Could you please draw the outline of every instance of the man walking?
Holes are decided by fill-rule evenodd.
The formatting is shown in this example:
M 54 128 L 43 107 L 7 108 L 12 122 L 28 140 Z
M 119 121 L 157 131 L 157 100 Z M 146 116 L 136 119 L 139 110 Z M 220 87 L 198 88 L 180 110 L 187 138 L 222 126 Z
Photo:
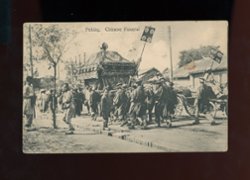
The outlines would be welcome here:
M 79 87 L 76 91 L 76 115 L 79 116 L 81 115 L 83 103 L 84 103 L 85 99 L 84 95 L 82 91 L 82 88 Z
M 118 83 L 117 86 L 118 89 L 115 96 L 113 101 L 115 108 L 115 114 L 119 121 L 120 121 L 124 120 L 126 107 L 128 98 L 127 97 L 125 89 L 126 91 L 126 85 L 122 85 L 121 83 Z
M 101 114 L 103 118 L 103 130 L 105 130 L 105 128 L 108 128 L 108 123 L 110 115 L 111 107 L 112 103 L 109 95 L 109 91 L 107 87 L 104 91 L 104 92 L 101 98 L 101 104 L 100 102 L 101 107 L 100 105 L 101 109 Z
M 194 120 L 193 124 L 199 124 L 199 113 L 202 113 L 207 114 L 209 111 L 210 106 L 209 101 L 210 98 L 215 98 L 215 95 L 211 87 L 207 85 L 206 86 L 205 80 L 204 78 L 200 78 L 200 87 L 198 89 L 198 93 L 197 98 L 195 102 L 196 108 L 196 113 L 195 122 Z M 214 118 L 215 117 L 211 117 L 210 122 L 211 120 L 211 125 L 215 125 L 216 124 Z
M 148 114 L 148 122 L 151 123 L 152 123 L 153 119 L 152 121 L 152 111 L 154 107 L 155 103 L 155 99 L 152 85 L 150 85 L 150 87 L 146 90 L 145 95 L 146 93 L 146 102 Z
M 62 108 L 64 111 L 64 115 L 63 120 L 69 127 L 69 131 L 65 133 L 68 134 L 73 134 L 75 129 L 74 128 L 71 122 L 73 117 L 75 117 L 75 105 L 73 97 L 73 93 L 70 89 L 68 83 L 65 83 L 62 88 L 63 93 L 62 96 Z
M 92 120 L 96 120 L 98 115 L 98 110 L 99 94 L 95 91 L 96 90 L 91 88 L 93 87 L 89 87 L 90 95 L 89 103 L 90 107 L 91 114 Z
M 168 118 L 170 122 L 169 122 L 170 124 L 172 120 L 174 115 L 176 106 L 178 102 L 177 98 L 177 94 L 173 86 L 174 86 L 174 83 L 173 82 L 169 82 L 169 86 L 167 96 L 168 100 L 167 98 L 167 118 Z
M 30 128 L 32 124 L 34 116 L 35 116 L 35 108 L 36 98 L 33 87 L 33 78 L 30 76 L 29 75 L 26 79 L 26 83 L 23 90 L 23 99 L 24 97 L 23 104 L 23 112 L 26 118 L 27 122 L 25 125 L 25 127 Z
M 165 104 L 166 106 L 166 101 L 165 97 L 166 91 L 162 84 L 162 81 L 158 80 L 157 82 L 156 80 L 155 94 L 154 92 L 155 96 L 155 119 L 158 125 L 159 128 L 161 125 L 161 120 L 163 117 L 163 111 Z
M 145 101 L 146 97 L 143 85 L 142 86 L 142 81 L 139 80 L 136 82 L 137 86 L 135 90 L 134 90 L 132 94 L 131 101 L 133 105 L 132 110 L 131 108 L 132 121 L 134 125 L 137 119 L 142 127 L 143 125 L 143 128 L 146 128 L 147 123 L 146 122 L 146 105 Z

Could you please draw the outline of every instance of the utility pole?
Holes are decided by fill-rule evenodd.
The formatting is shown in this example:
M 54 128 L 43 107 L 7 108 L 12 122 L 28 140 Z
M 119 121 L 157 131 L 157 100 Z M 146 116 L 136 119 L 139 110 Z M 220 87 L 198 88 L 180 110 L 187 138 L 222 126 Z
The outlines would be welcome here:
M 79 66 L 82 64 L 81 61 L 81 54 L 79 54 L 79 64 L 78 62 Z
M 173 79 L 173 69 L 172 56 L 172 52 L 171 37 L 171 28 L 172 27 L 168 26 L 169 41 L 169 46 L 170 50 L 169 48 L 170 52 L 170 78 L 172 82 Z
M 75 62 L 74 63 L 76 67 L 77 64 L 77 56 L 75 56 Z
M 34 75 L 33 69 L 33 65 L 32 52 L 32 44 L 31 29 L 31 25 L 29 25 L 29 37 L 30 51 L 30 67 L 31 75 L 32 79 Z
M 86 52 L 84 52 L 84 56 L 83 60 L 84 66 L 86 62 Z

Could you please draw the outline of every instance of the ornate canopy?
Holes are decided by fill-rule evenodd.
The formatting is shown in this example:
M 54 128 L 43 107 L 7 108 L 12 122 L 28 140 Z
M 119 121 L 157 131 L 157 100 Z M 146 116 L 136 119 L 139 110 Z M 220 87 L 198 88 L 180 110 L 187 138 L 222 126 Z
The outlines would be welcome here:
M 129 77 L 134 75 L 136 71 L 136 63 L 132 61 L 130 61 L 121 56 L 118 52 L 114 51 L 109 51 L 105 50 L 108 48 L 101 48 L 101 51 L 98 52 L 91 55 L 85 63 L 85 64 L 79 67 L 78 70 L 79 77 L 78 79 L 86 81 L 95 79 L 97 80 L 105 86 L 106 85 L 111 85 L 120 81 L 120 82 L 127 83 L 129 79 Z

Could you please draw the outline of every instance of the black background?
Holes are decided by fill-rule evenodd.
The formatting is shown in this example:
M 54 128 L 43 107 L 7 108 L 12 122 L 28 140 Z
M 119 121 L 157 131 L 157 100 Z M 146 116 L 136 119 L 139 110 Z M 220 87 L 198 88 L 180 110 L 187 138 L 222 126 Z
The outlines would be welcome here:
M 250 179 L 250 120 L 249 116 L 250 86 L 250 61 L 249 57 L 250 47 L 250 22 L 249 17 L 250 1 L 246 0 L 203 0 L 149 1 L 140 2 L 132 1 L 117 1 L 112 2 L 91 0 L 86 1 L 64 0 L 46 0 L 42 1 L 36 0 L 12 0 L 10 4 L 10 34 L 5 41 L 0 42 L 1 84 L 1 95 L 0 126 L 1 130 L 0 153 L 0 179 L 76 179 L 181 179 Z M 87 154 L 41 155 L 22 155 L 22 23 L 27 22 L 64 22 L 111 21 L 134 21 L 138 20 L 229 20 L 229 26 L 229 148 L 228 152 L 222 153 L 171 153 L 149 154 Z

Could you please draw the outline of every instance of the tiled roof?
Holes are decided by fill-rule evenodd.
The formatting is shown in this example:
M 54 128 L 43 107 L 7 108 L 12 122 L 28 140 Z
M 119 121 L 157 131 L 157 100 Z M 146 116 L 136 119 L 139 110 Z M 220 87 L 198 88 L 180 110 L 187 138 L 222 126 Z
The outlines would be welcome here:
M 219 64 L 211 59 L 212 58 L 207 57 L 203 58 L 203 59 L 191 62 L 186 65 L 179 68 L 174 71 L 174 77 L 176 78 L 187 77 L 191 74 L 201 73 L 205 71 L 210 69 L 212 63 L 213 63 L 212 67 L 212 71 L 218 70 L 227 69 L 227 58 L 224 56 L 220 64 Z
M 154 71 L 152 70 L 159 72 L 159 70 L 158 70 L 154 67 L 150 67 L 152 68 L 141 69 L 139 70 L 139 74 L 140 76 L 147 73 L 147 72 Z
M 101 62 L 108 63 L 116 63 L 114 62 L 121 63 L 133 63 L 128 60 L 122 57 L 118 52 L 114 51 L 106 51 L 105 53 L 101 51 L 100 52 L 92 54 L 88 59 L 85 65 L 89 65 L 98 64 Z

